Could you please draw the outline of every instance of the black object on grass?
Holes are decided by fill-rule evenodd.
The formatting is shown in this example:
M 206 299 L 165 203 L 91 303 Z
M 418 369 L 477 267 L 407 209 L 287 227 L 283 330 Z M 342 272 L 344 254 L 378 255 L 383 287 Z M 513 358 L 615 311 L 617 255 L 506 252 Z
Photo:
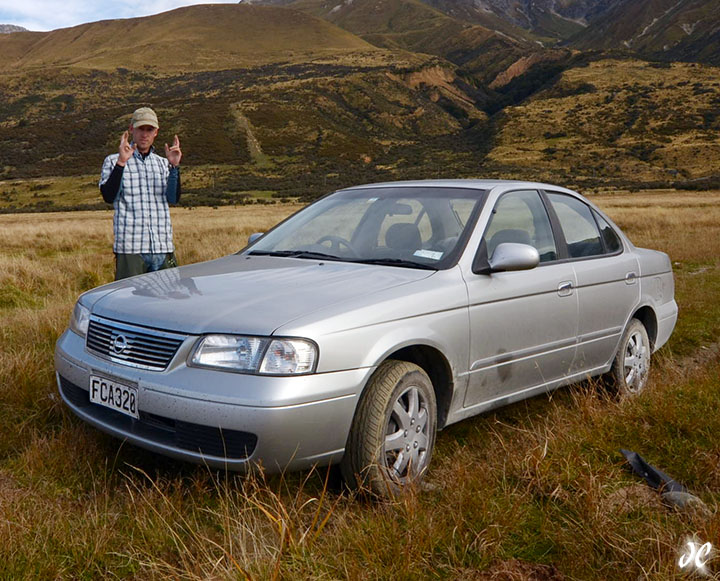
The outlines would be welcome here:
M 687 493 L 688 491 L 684 486 L 663 472 L 649 464 L 637 453 L 629 450 L 621 449 L 620 451 L 626 459 L 635 473 L 642 477 L 649 485 L 661 493 L 670 492 L 676 492 Z

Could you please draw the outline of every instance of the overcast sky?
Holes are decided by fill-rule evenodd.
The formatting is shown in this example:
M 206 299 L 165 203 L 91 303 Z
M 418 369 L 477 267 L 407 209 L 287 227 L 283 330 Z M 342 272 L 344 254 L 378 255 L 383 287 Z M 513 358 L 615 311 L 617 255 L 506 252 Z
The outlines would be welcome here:
M 45 31 L 74 26 L 79 24 L 101 20 L 145 16 L 159 13 L 183 6 L 211 3 L 189 0 L 122 0 L 118 2 L 103 0 L 0 0 L 0 24 L 12 24 L 36 31 Z M 212 3 L 237 3 L 238 0 L 216 0 Z

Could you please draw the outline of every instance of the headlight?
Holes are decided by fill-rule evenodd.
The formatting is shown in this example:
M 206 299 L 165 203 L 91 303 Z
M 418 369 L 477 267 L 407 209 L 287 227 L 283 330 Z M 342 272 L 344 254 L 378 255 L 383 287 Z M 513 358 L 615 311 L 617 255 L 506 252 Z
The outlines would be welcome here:
M 196 365 L 208 367 L 213 367 L 231 369 L 239 371 L 254 372 L 258 366 L 263 352 L 269 341 L 261 338 L 226 335 L 208 335 L 201 340 L 192 357 L 191 362 Z
M 86 337 L 89 324 L 90 310 L 77 302 L 73 310 L 70 320 L 69 329 L 82 337 Z
M 291 375 L 313 373 L 317 350 L 312 342 L 301 339 L 274 339 L 258 337 L 227 335 L 207 335 L 200 340 L 190 360 L 191 365 L 249 373 L 258 373 L 270 375 Z

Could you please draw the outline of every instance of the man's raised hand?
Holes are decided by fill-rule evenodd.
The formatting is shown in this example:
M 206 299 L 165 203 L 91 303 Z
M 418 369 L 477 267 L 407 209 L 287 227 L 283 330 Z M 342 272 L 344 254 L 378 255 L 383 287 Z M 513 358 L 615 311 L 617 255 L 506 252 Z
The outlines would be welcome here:
M 180 147 L 180 143 L 179 138 L 175 134 L 173 142 L 172 147 L 169 147 L 168 144 L 165 144 L 165 151 L 166 157 L 170 164 L 177 167 L 180 163 L 182 157 L 182 153 Z
M 129 132 L 125 131 L 121 137 L 119 148 L 119 153 L 118 164 L 124 166 L 130 157 L 132 157 L 134 153 L 137 148 L 137 144 L 130 145 L 129 140 Z

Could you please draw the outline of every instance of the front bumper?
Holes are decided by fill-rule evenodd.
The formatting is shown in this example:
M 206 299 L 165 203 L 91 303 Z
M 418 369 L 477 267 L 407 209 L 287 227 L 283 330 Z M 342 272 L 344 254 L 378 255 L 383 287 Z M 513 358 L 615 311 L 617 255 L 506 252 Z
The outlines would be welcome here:
M 184 363 L 196 338 L 185 341 L 166 370 L 161 372 L 135 369 L 100 358 L 86 351 L 83 338 L 68 330 L 58 340 L 55 352 L 55 366 L 60 394 L 67 405 L 77 416 L 103 431 L 144 448 L 179 459 L 242 472 L 252 465 L 261 465 L 269 472 L 335 463 L 342 457 L 359 394 L 374 368 L 368 368 L 292 377 L 275 377 L 239 374 L 189 367 Z M 103 376 L 138 388 L 139 420 L 88 401 L 89 375 Z

